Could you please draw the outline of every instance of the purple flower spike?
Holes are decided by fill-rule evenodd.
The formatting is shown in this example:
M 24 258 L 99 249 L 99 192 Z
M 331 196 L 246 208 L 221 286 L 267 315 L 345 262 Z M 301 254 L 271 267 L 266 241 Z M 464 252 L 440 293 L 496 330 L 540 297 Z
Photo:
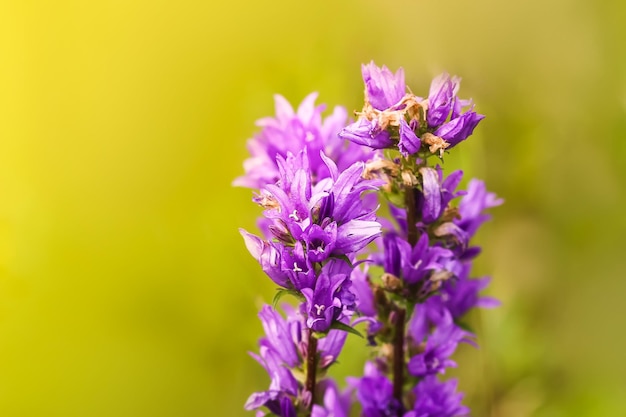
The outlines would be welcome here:
M 362 65 L 362 74 L 366 89 L 367 99 L 374 108 L 380 110 L 384 110 L 392 107 L 397 104 L 404 97 L 406 89 L 404 70 L 400 67 L 394 75 L 386 66 L 379 68 L 372 61 L 366 65 Z
M 367 146 L 373 149 L 384 149 L 391 146 L 393 142 L 388 131 L 379 129 L 376 121 L 370 121 L 365 118 L 359 118 L 359 120 L 347 126 L 339 132 L 339 137 L 343 139 L 348 140 L 356 144 Z

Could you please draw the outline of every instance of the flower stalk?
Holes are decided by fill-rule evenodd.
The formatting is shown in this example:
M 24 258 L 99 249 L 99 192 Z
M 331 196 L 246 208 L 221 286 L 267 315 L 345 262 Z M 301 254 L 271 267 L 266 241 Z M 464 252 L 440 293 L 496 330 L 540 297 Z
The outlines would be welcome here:
M 312 411 L 313 405 L 315 402 L 316 388 L 317 358 L 317 348 L 318 340 L 310 329 L 308 332 L 307 351 L 305 390 L 310 393 L 310 402 L 307 408 L 307 415 L 310 416 Z

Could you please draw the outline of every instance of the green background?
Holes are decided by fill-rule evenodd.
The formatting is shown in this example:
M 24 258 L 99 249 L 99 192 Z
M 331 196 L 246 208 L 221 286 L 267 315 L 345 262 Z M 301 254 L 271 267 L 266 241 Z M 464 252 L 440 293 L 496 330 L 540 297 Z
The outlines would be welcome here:
M 262 302 L 270 300 L 274 288 L 245 250 L 237 228 L 253 229 L 260 211 L 250 200 L 250 190 L 231 188 L 231 180 L 242 173 L 246 139 L 255 134 L 254 120 L 273 113 L 273 93 L 281 93 L 295 104 L 311 91 L 320 91 L 320 102 L 360 110 L 362 99 L 361 63 L 372 59 L 393 69 L 403 65 L 413 92 L 426 94 L 431 78 L 443 70 L 463 77 L 460 96 L 474 98 L 478 111 L 487 115 L 472 138 L 446 159 L 446 169 L 463 168 L 468 177 L 480 177 L 506 201 L 477 238 L 485 247 L 475 272 L 495 276 L 489 292 L 503 301 L 502 307 L 471 315 L 481 348 L 461 347 L 456 372 L 476 417 L 626 416 L 626 330 L 624 218 L 626 158 L 626 3 L 618 1 L 536 0 L 512 2 L 499 0 L 325 1 L 58 1 L 0 0 L 0 416 L 69 417 L 252 416 L 241 408 L 250 392 L 266 388 L 269 378 L 245 352 L 254 350 L 262 329 L 255 316 Z M 351 339 L 336 376 L 359 372 L 362 341 Z

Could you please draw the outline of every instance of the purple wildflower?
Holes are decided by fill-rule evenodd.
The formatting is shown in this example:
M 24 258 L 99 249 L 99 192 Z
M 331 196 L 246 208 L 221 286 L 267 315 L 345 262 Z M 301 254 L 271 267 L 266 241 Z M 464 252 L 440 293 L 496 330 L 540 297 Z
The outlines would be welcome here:
M 385 65 L 380 68 L 375 65 L 373 61 L 368 64 L 362 65 L 362 74 L 366 90 L 367 99 L 374 108 L 380 110 L 384 110 L 392 107 L 397 104 L 404 97 L 406 89 L 404 71 L 402 68 L 398 69 L 394 75 Z
M 285 318 L 271 307 L 266 304 L 259 314 L 266 336 L 259 341 L 260 349 L 258 354 L 250 353 L 266 370 L 272 379 L 268 390 L 252 394 L 246 403 L 245 408 L 250 411 L 264 406 L 277 416 L 288 417 L 295 416 L 295 410 L 293 406 L 296 401 L 303 401 L 306 394 L 301 383 L 295 378 L 292 369 L 302 369 L 305 355 L 307 351 L 307 335 L 308 331 L 303 314 L 287 305 L 283 307 L 286 313 Z M 321 360 L 318 366 L 324 370 L 335 363 L 345 341 L 347 333 L 339 330 L 330 330 L 325 338 L 319 340 L 318 349 Z
M 409 284 L 414 284 L 422 281 L 432 275 L 447 275 L 443 261 L 452 257 L 453 253 L 442 247 L 429 245 L 429 239 L 427 234 L 422 234 L 414 247 L 411 247 L 407 241 L 395 234 L 389 232 L 383 239 L 385 250 L 384 266 L 386 271 L 402 279 Z
M 436 376 L 428 376 L 420 381 L 413 391 L 416 398 L 413 410 L 405 414 L 404 417 L 459 417 L 468 415 L 469 409 L 461 404 L 463 394 L 456 392 L 457 380 L 451 380 L 443 383 L 438 381 Z
M 409 125 L 403 118 L 399 125 L 399 137 L 398 148 L 401 153 L 406 157 L 419 151 L 421 144 L 420 140 L 415 133 L 414 128 Z M 416 123 L 411 123 L 414 125 Z
M 434 127 L 438 126 L 444 123 L 452 111 L 455 98 L 460 86 L 460 78 L 456 77 L 451 77 L 446 72 L 434 78 L 432 82 L 430 88 L 428 100 L 428 108 L 427 119 L 429 126 Z
M 306 300 L 308 318 L 307 321 L 307 326 L 313 330 L 319 332 L 324 332 L 328 330 L 334 320 L 338 320 L 343 310 L 342 300 L 338 297 L 340 288 L 344 282 L 348 279 L 348 275 L 344 274 L 328 274 L 329 266 L 333 264 L 331 262 L 323 267 L 321 272 L 316 281 L 315 288 L 304 288 L 301 290 Z M 344 262 L 338 260 L 335 262 Z
M 348 384 L 356 390 L 356 396 L 362 408 L 362 417 L 388 417 L 397 416 L 401 409 L 401 405 L 393 396 L 393 387 L 391 381 L 381 372 L 376 367 L 373 363 L 367 362 L 365 366 L 364 375 L 362 378 L 348 378 Z
M 277 184 L 267 185 L 255 200 L 266 208 L 264 214 L 270 222 L 266 229 L 278 240 L 273 242 L 261 239 L 245 231 L 241 231 L 249 251 L 272 280 L 283 288 L 293 289 L 314 288 L 316 277 L 314 263 L 324 262 L 329 258 L 352 254 L 362 249 L 379 235 L 381 227 L 375 216 L 375 207 L 367 207 L 362 198 L 363 193 L 377 188 L 382 182 L 378 180 L 366 180 L 362 178 L 364 164 L 357 162 L 340 173 L 333 161 L 321 154 L 330 176 L 313 185 L 309 168 L 306 148 L 297 155 L 288 154 L 287 158 L 278 157 L 280 178 Z
M 443 316 L 438 319 L 437 327 L 427 338 L 424 344 L 421 339 L 424 337 L 423 328 L 414 325 L 409 328 L 415 332 L 410 334 L 416 344 L 421 346 L 422 352 L 412 357 L 408 364 L 409 372 L 413 375 L 419 377 L 444 373 L 446 368 L 451 367 L 456 367 L 456 363 L 448 358 L 454 353 L 459 342 L 468 341 L 469 334 L 454 324 L 450 314 L 445 310 Z
M 347 123 L 347 111 L 342 107 L 336 106 L 332 114 L 323 119 L 321 115 L 325 105 L 314 105 L 318 93 L 311 93 L 302 102 L 296 112 L 283 96 L 275 95 L 276 116 L 261 119 L 256 123 L 262 130 L 252 139 L 248 140 L 248 149 L 251 155 L 244 163 L 245 174 L 234 181 L 234 185 L 258 189 L 266 185 L 275 183 L 280 175 L 276 160 L 277 156 L 286 157 L 289 153 L 296 154 L 303 149 L 307 149 L 311 158 L 311 171 L 316 179 L 325 178 L 328 174 L 328 169 L 319 156 L 322 150 L 343 170 L 355 162 L 368 160 L 372 155 L 370 151 L 337 137 L 339 132 Z
M 360 118 L 357 122 L 351 124 L 344 128 L 339 134 L 341 138 L 352 142 L 358 145 L 362 145 L 367 146 L 373 149 L 384 149 L 389 147 L 394 144 L 388 131 L 381 129 L 377 122 L 373 120 L 371 122 L 365 118 Z
M 335 382 L 329 379 L 326 379 L 320 382 L 322 392 L 324 392 L 323 405 L 314 405 L 312 412 L 311 417 L 347 417 L 350 415 L 351 401 L 351 396 L 349 391 L 342 393 Z
M 463 172 L 459 170 L 451 173 L 444 180 L 442 171 L 440 167 L 434 168 L 424 167 L 419 170 L 422 178 L 423 188 L 422 192 L 418 194 L 418 205 L 422 215 L 422 221 L 427 224 L 435 222 L 441 217 L 451 200 L 466 193 L 463 191 L 454 192 L 462 178 Z
M 473 178 L 468 184 L 467 194 L 459 201 L 459 213 L 461 218 L 454 222 L 471 236 L 474 235 L 481 224 L 490 219 L 489 215 L 482 213 L 486 209 L 503 204 L 503 200 L 499 198 L 493 193 L 487 191 L 484 182 Z
M 440 137 L 449 143 L 449 149 L 470 136 L 477 125 L 485 116 L 472 111 L 469 111 L 460 116 L 439 127 L 434 133 L 435 135 Z

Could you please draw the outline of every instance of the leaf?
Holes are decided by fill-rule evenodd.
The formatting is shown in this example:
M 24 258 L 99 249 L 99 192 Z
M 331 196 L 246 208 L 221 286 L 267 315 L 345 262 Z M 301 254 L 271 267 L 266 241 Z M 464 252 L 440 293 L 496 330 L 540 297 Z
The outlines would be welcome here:
M 299 300 L 300 301 L 304 301 L 304 298 L 301 293 L 291 289 L 279 288 L 273 299 L 272 304 L 275 309 L 278 302 L 283 296 L 288 295 L 288 294 L 293 296 Z
M 336 321 L 335 320 L 330 327 L 332 329 L 344 331 L 349 333 L 354 334 L 362 338 L 364 338 L 362 334 L 359 331 L 352 327 L 341 322 Z

